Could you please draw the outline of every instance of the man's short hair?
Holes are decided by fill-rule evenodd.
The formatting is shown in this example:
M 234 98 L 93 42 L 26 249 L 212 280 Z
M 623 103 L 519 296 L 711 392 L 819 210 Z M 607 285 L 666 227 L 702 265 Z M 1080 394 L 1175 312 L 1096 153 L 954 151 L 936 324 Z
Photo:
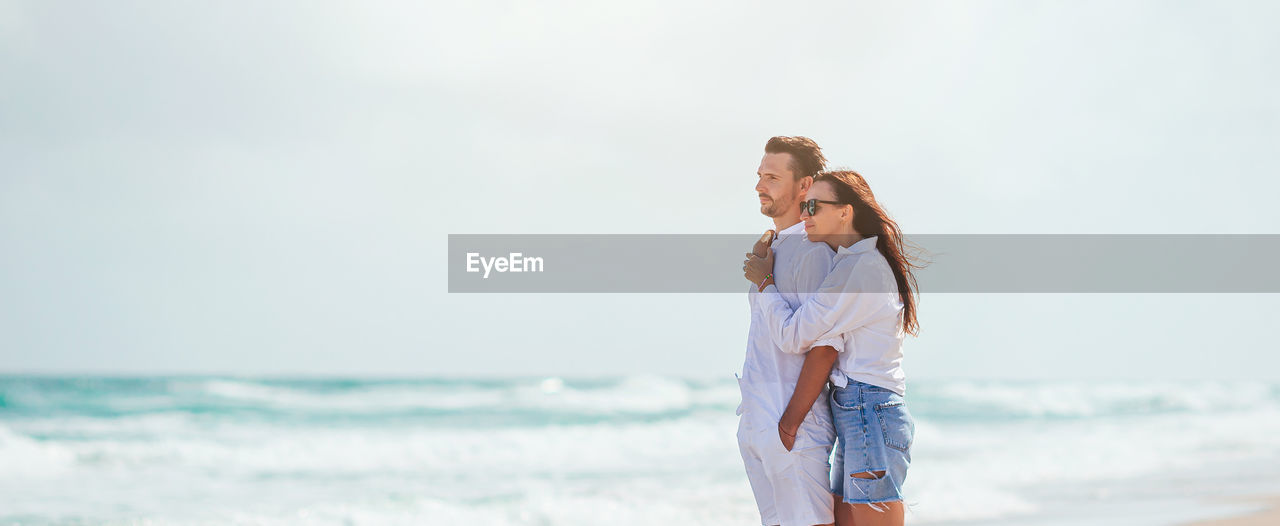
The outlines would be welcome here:
M 788 167 L 793 173 L 795 179 L 798 180 L 806 176 L 811 177 L 825 169 L 827 160 L 823 155 L 820 147 L 811 139 L 801 136 L 790 137 L 786 136 L 775 136 L 768 141 L 765 147 L 766 153 L 788 153 L 792 157 Z

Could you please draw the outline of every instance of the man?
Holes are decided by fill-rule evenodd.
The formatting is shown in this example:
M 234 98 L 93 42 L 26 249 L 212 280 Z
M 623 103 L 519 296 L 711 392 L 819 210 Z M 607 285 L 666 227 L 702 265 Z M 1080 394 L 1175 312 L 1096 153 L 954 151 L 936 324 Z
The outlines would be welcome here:
M 830 491 L 830 455 L 835 438 L 830 408 L 825 396 L 827 378 L 836 358 L 835 341 L 820 341 L 804 355 L 785 353 L 774 344 L 756 306 L 756 287 L 752 285 L 749 294 L 752 316 L 743 371 L 739 380 L 742 396 L 738 434 L 739 445 L 749 479 L 764 525 L 801 526 L 832 524 L 834 499 Z M 778 235 L 771 245 L 776 258 L 773 278 L 783 298 L 795 309 L 817 290 L 831 269 L 834 253 L 826 244 L 808 241 L 800 221 L 800 204 L 816 173 L 824 169 L 826 160 L 816 142 L 804 137 L 774 137 L 769 140 L 757 174 L 761 213 L 772 218 Z

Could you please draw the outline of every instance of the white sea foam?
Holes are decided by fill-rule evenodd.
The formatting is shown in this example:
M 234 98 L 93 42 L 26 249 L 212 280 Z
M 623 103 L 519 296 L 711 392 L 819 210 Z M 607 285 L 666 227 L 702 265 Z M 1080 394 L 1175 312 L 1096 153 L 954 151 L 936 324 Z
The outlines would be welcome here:
M 60 445 L 37 441 L 28 436 L 15 432 L 3 425 L 0 426 L 0 476 L 12 478 L 36 478 L 55 479 L 66 473 L 75 460 L 74 454 L 70 449 Z
M 943 404 L 956 416 L 993 418 L 1012 417 L 1088 417 L 1124 414 L 1147 414 L 1157 412 L 1198 412 L 1246 409 L 1262 406 L 1276 407 L 1278 400 L 1273 385 L 1263 382 L 1227 382 L 1205 381 L 1161 382 L 1056 382 L 1026 383 L 957 381 L 929 385 L 923 390 L 907 394 L 927 396 L 929 402 Z
M 586 414 L 653 413 L 687 409 L 694 404 L 737 404 L 737 386 L 720 385 L 695 391 L 684 381 L 652 376 L 635 376 L 604 386 L 579 386 L 556 377 L 516 382 L 501 388 L 481 388 L 465 385 L 379 385 L 342 391 L 320 392 L 288 387 L 264 385 L 246 381 L 213 380 L 202 383 L 201 390 L 218 398 L 272 408 L 305 410 L 346 411 L 411 409 L 415 408 L 455 410 L 494 408 L 516 409 L 521 408 L 551 412 Z
M 320 392 L 288 387 L 270 386 L 244 381 L 212 380 L 203 385 L 204 391 L 227 400 L 248 402 L 262 407 L 282 409 L 336 411 L 388 410 L 422 408 L 459 409 L 498 405 L 505 399 L 501 390 L 483 390 L 463 387 L 447 389 L 414 386 L 390 385 L 378 385 L 342 391 Z
M 280 416 L 338 409 L 337 418 L 278 419 L 210 409 L 102 416 L 83 414 L 5 418 L 0 426 L 0 493 L 15 499 L 0 515 L 67 519 L 70 510 L 103 521 L 172 523 L 372 523 L 595 524 L 604 516 L 619 524 L 711 524 L 752 522 L 755 512 L 735 442 L 737 389 L 732 380 L 704 384 L 656 376 L 593 382 L 544 377 L 500 383 L 390 383 L 329 388 L 271 385 L 233 379 L 188 382 L 173 390 L 174 408 L 209 397 L 236 407 L 272 407 Z M 1094 504 L 1120 501 L 1134 480 L 1175 497 L 1198 498 L 1223 481 L 1257 475 L 1231 466 L 1253 466 L 1262 473 L 1280 457 L 1280 411 L 1270 384 L 1243 384 L 1236 391 L 1222 384 L 1141 383 L 1136 385 L 1071 383 L 921 382 L 907 396 L 918 423 L 907 489 L 911 525 L 993 520 L 1038 514 L 1062 499 Z M 452 415 L 353 421 L 345 417 L 388 408 L 454 408 Z M 456 415 L 524 415 L 518 426 L 500 420 L 468 421 Z M 1202 475 L 1195 485 L 1166 480 L 1178 473 Z M 565 419 L 565 415 L 613 415 L 627 418 Z M 233 512 L 212 502 L 236 502 Z
M 562 381 L 556 384 L 557 388 L 551 391 L 545 390 L 545 382 L 517 388 L 511 402 L 521 407 L 562 412 L 571 412 L 595 414 L 604 413 L 633 412 L 649 413 L 687 409 L 693 401 L 691 390 L 684 382 L 652 376 L 627 377 L 619 384 L 606 388 L 583 389 L 565 385 Z

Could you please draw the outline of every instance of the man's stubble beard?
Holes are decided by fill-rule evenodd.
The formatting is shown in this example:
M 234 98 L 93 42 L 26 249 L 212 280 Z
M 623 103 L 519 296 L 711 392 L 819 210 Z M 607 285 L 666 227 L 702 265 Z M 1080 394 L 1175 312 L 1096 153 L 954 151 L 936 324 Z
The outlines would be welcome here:
M 771 197 L 768 205 L 762 205 L 760 210 L 763 215 L 771 218 L 775 218 L 783 214 L 786 210 L 787 205 L 785 203 L 795 199 L 790 195 L 787 200 L 778 200 Z

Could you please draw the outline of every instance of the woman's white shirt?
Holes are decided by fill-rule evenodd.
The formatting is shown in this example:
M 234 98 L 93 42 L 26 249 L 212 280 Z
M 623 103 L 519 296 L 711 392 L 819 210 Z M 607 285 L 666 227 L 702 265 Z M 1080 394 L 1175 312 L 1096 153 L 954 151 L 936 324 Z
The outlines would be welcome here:
M 763 318 L 775 343 L 784 352 L 802 354 L 809 351 L 820 340 L 842 342 L 842 346 L 833 345 L 840 354 L 830 377 L 832 383 L 842 387 L 846 385 L 846 378 L 886 388 L 905 396 L 905 375 L 902 369 L 902 345 L 904 337 L 902 318 L 904 306 L 899 296 L 896 281 L 888 262 L 875 246 L 877 238 L 873 236 L 839 249 L 834 257 L 833 268 L 816 293 L 794 310 L 780 295 L 777 288 L 769 285 L 756 299 Z

